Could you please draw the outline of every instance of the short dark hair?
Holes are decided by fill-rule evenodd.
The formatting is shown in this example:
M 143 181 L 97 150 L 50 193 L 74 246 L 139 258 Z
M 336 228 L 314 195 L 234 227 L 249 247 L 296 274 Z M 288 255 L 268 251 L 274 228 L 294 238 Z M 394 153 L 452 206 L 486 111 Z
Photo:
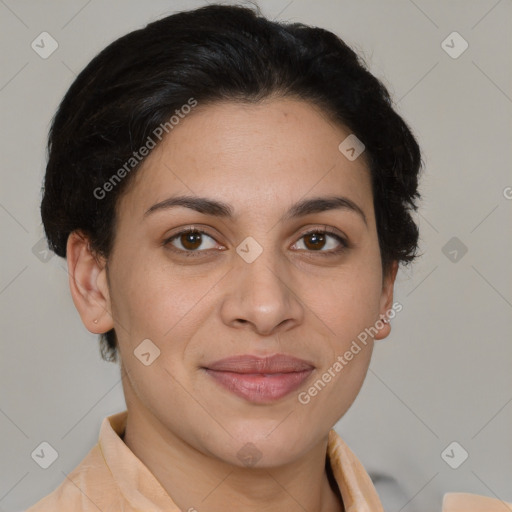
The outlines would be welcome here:
M 133 156 L 155 133 L 178 110 L 193 100 L 203 105 L 217 101 L 257 102 L 272 96 L 297 98 L 319 106 L 331 119 L 350 130 L 365 146 L 364 155 L 370 168 L 379 243 L 384 273 L 392 262 L 408 263 L 417 256 L 418 229 L 411 215 L 418 197 L 418 177 L 422 163 L 419 146 L 408 126 L 393 108 L 391 98 L 383 83 L 370 73 L 362 59 L 336 35 L 326 30 L 297 23 L 287 24 L 266 19 L 257 7 L 210 5 L 193 10 L 175 13 L 117 39 L 98 54 L 77 77 L 65 95 L 53 119 L 48 140 L 48 154 L 41 213 L 49 248 L 62 257 L 66 257 L 67 238 L 73 230 L 79 230 L 87 235 L 92 249 L 107 258 L 113 245 L 118 200 L 141 164 Z M 100 336 L 102 358 L 116 361 L 116 335 L 113 329 Z

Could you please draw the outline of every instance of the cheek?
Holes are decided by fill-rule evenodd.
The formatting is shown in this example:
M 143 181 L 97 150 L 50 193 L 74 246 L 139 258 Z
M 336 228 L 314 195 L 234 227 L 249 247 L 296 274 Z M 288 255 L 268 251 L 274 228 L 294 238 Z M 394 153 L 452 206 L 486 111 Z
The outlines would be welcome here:
M 214 307 L 215 285 L 220 277 L 214 274 L 185 272 L 176 265 L 171 265 L 160 257 L 138 256 L 126 258 L 124 262 L 117 262 L 117 267 L 111 279 L 112 288 L 111 292 L 113 313 L 117 327 L 120 349 L 133 350 L 144 339 L 151 339 L 161 350 L 160 361 L 169 358 L 170 367 L 176 366 L 176 362 L 182 359 L 189 343 L 200 325 L 205 322 Z
M 381 278 L 379 273 L 368 272 L 368 267 L 362 266 L 360 272 L 353 266 L 340 271 L 333 279 L 325 281 L 322 286 L 310 289 L 311 308 L 321 321 L 321 327 L 326 334 L 322 348 L 322 365 L 319 369 L 315 380 L 298 397 L 300 405 L 305 407 L 304 414 L 319 414 L 327 424 L 334 424 L 349 408 L 360 391 L 369 367 L 373 348 L 372 327 L 378 319 L 381 287 Z
M 308 295 L 312 308 L 324 322 L 327 326 L 331 327 L 333 337 L 337 340 L 337 344 L 343 346 L 348 340 L 353 338 L 378 319 L 382 290 L 382 275 L 380 271 L 380 260 L 373 261 L 376 258 L 364 257 L 350 265 L 341 268 L 336 272 L 330 275 L 328 279 L 324 279 L 319 285 L 312 288 L 310 283 L 309 293 L 304 287 L 304 293 Z M 372 261 L 364 261 L 371 258 Z
M 183 301 L 183 291 L 180 287 L 179 278 L 173 278 L 170 269 L 150 256 L 136 253 L 126 253 L 122 260 L 118 259 L 111 279 L 111 291 L 113 312 L 120 325 L 124 322 L 130 325 L 130 332 L 150 330 L 154 336 L 157 331 L 159 336 L 163 335 L 162 330 L 169 330 L 173 324 L 174 317 L 180 315 L 181 309 L 185 308 Z
M 340 352 L 332 363 L 323 370 L 309 388 L 304 390 L 305 394 L 301 395 L 302 403 L 308 400 L 309 414 L 317 413 L 324 417 L 324 421 L 330 424 L 336 423 L 348 410 L 356 398 L 363 384 L 369 366 L 373 345 L 369 342 L 366 346 L 358 342 L 354 345 L 346 346 L 344 352 Z

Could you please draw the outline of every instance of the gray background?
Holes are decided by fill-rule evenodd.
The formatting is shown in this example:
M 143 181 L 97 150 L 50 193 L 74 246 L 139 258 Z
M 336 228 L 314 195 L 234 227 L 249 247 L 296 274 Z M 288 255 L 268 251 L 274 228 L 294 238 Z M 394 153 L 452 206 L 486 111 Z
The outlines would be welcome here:
M 424 197 L 418 217 L 423 258 L 397 276 L 396 297 L 405 307 L 394 320 L 391 338 L 377 343 L 368 377 L 356 402 L 336 428 L 372 474 L 388 512 L 440 511 L 443 494 L 452 490 L 479 493 L 512 502 L 512 398 L 511 373 L 512 351 L 511 223 L 512 1 L 449 1 L 329 1 L 277 0 L 259 2 L 265 15 L 283 20 L 299 21 L 333 30 L 361 53 L 372 70 L 389 87 L 399 111 L 415 131 L 424 152 L 425 168 L 421 189 Z M 39 215 L 40 188 L 45 165 L 45 139 L 52 115 L 75 76 L 97 52 L 114 39 L 168 13 L 204 4 L 198 1 L 26 1 L 0 0 L 2 55 L 0 84 L 2 179 L 0 194 L 1 251 L 0 302 L 2 336 L 0 368 L 0 511 L 20 511 L 54 489 L 95 444 L 102 418 L 125 408 L 117 366 L 100 360 L 96 338 L 83 327 L 70 297 L 65 261 L 41 250 L 42 227 Z M 58 451 L 58 459 L 45 471 L 35 463 L 30 454 L 44 440 Z M 58 49 L 44 60 L 30 46 L 44 30 L 58 42 Z M 455 59 L 446 52 L 441 43 L 455 30 L 470 44 L 466 51 Z M 440 455 L 455 440 L 470 456 L 455 470 Z M 452 53 L 462 50 L 462 41 L 448 38 Z M 450 452 L 452 463 L 461 457 L 461 447 Z

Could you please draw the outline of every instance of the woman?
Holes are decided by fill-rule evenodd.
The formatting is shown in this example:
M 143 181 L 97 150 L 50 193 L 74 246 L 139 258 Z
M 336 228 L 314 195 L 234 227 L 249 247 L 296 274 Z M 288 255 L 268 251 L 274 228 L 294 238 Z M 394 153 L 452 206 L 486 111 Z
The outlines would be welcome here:
M 28 510 L 95 510 L 194 511 L 241 510 L 382 511 L 382 504 L 364 467 L 332 428 L 354 402 L 368 370 L 374 341 L 387 337 L 391 319 L 402 306 L 392 299 L 397 266 L 414 260 L 419 232 L 409 213 L 416 208 L 420 150 L 412 132 L 393 109 L 386 89 L 338 37 L 322 29 L 271 22 L 246 8 L 213 5 L 163 18 L 114 42 L 93 59 L 70 87 L 53 121 L 41 213 L 50 247 L 68 261 L 71 295 L 87 330 L 100 335 L 103 357 L 120 362 L 127 410 L 103 420 L 99 442 L 59 488 Z M 467 495 L 450 495 L 442 510 L 453 510 Z

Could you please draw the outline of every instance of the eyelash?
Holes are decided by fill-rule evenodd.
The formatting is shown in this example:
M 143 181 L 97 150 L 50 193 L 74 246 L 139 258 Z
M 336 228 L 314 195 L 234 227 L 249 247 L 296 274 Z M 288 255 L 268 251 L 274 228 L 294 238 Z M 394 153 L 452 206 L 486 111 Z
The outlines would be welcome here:
M 299 239 L 300 240 L 305 237 L 312 234 L 327 235 L 334 237 L 342 245 L 339 249 L 324 251 L 305 251 L 311 253 L 316 253 L 321 256 L 328 257 L 336 256 L 345 251 L 349 246 L 348 242 L 338 234 L 332 230 L 326 227 L 321 228 L 316 228 L 308 231 L 302 234 Z M 195 228 L 188 228 L 179 232 L 164 240 L 162 245 L 170 248 L 170 250 L 186 257 L 200 257 L 204 255 L 200 254 L 210 250 L 203 250 L 187 251 L 173 247 L 170 242 L 184 234 L 203 234 L 215 240 L 213 236 L 202 230 Z

